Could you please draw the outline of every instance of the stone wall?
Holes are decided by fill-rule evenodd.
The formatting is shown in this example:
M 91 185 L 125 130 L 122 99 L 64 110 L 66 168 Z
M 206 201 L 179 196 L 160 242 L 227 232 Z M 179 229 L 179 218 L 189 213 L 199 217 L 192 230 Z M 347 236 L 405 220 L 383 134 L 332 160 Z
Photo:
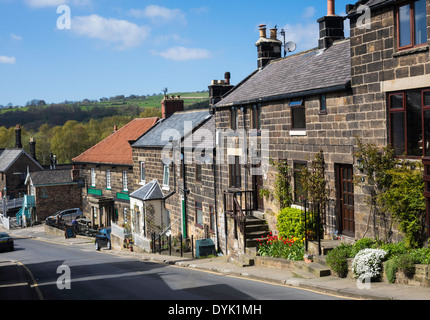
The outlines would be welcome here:
M 43 186 L 35 188 L 36 217 L 36 221 L 44 221 L 48 216 L 52 215 L 61 210 L 76 208 L 82 209 L 82 203 L 81 190 L 77 184 L 68 184 L 70 185 L 65 185 Z

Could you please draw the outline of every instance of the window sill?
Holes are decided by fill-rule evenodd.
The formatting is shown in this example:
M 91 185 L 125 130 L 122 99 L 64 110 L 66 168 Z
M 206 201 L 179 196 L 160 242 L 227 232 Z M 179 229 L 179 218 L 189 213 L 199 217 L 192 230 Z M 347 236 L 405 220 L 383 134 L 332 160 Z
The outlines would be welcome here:
M 142 182 L 142 179 L 139 183 L 139 185 L 145 186 L 143 185 L 145 185 L 145 181 L 143 180 Z
M 162 189 L 162 190 L 169 191 L 170 190 L 169 186 L 164 186 L 163 184 Z
M 290 133 L 289 131 L 290 136 L 305 136 L 307 135 L 306 130 L 290 130 Z
M 392 57 L 396 57 L 408 55 L 417 53 L 428 52 L 429 50 L 429 46 L 427 45 L 423 45 L 425 46 L 412 47 L 414 48 L 400 50 L 392 55 L 394 56 Z

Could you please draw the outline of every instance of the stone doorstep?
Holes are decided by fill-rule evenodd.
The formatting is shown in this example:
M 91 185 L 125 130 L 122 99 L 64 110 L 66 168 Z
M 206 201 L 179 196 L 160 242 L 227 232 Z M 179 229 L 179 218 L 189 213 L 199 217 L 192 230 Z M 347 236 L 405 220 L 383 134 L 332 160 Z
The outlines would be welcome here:
M 331 272 L 330 268 L 315 261 L 311 263 L 307 263 L 303 261 L 291 261 L 283 259 L 257 256 L 255 259 L 255 265 L 263 267 L 282 269 L 285 269 L 293 272 L 299 277 L 321 277 L 330 276 Z

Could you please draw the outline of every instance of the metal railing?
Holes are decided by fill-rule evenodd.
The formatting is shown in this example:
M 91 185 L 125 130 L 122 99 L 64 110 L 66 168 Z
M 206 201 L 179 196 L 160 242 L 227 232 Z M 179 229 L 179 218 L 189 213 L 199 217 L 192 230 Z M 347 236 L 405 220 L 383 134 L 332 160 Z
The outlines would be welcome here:
M 255 194 L 254 190 L 247 190 L 245 191 L 225 191 L 223 196 L 224 204 L 224 214 L 233 217 L 234 223 L 234 235 L 235 239 L 239 239 L 238 232 L 238 228 L 241 233 L 243 237 L 243 248 L 245 252 L 246 246 L 246 217 L 251 215 L 252 211 L 257 210 L 257 206 Z

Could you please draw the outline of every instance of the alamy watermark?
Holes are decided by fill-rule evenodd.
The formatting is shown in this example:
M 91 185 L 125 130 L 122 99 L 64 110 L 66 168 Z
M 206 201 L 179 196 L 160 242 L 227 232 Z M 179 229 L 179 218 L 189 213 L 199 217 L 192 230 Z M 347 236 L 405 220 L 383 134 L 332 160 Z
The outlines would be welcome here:
M 193 133 L 193 123 L 187 120 L 184 124 L 184 132 L 191 132 L 182 139 L 182 135 L 180 131 L 172 128 L 163 131 L 160 139 L 164 145 L 161 155 L 163 164 L 168 165 L 172 164 L 179 165 L 183 162 L 185 164 L 239 164 L 249 166 L 251 175 L 265 175 L 269 167 L 269 144 L 270 134 L 269 130 L 234 130 L 228 129 L 215 131 L 215 137 L 213 132 L 205 128 L 201 128 Z
M 70 30 L 71 28 L 71 10 L 69 6 L 65 5 L 61 5 L 57 7 L 57 14 L 62 14 L 58 17 L 57 22 L 57 29 L 62 30 L 66 29 Z
M 56 273 L 59 274 L 61 274 L 58 278 L 56 283 L 59 290 L 63 290 L 65 289 L 70 290 L 71 288 L 71 268 L 66 265 L 60 265 L 57 269 Z

